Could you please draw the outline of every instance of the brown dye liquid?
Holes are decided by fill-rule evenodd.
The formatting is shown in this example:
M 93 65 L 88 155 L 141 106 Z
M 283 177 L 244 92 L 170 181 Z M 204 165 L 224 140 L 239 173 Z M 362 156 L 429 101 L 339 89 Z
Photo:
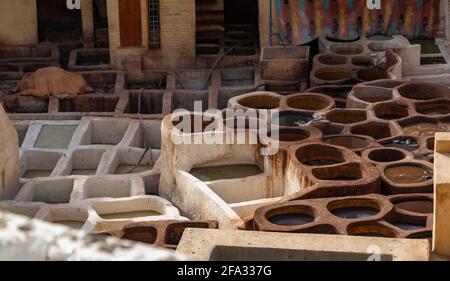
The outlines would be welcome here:
M 288 226 L 292 226 L 301 225 L 313 222 L 314 218 L 310 216 L 302 214 L 282 214 L 284 215 L 279 215 L 268 218 L 270 222 L 277 225 Z
M 53 170 L 27 170 L 23 176 L 23 178 L 27 178 L 28 179 L 33 178 L 44 177 L 48 177 L 51 175 L 52 171 Z
M 433 108 L 435 109 L 423 110 L 420 112 L 424 114 L 427 115 L 444 115 L 449 113 L 450 111 L 446 108 Z
M 376 103 L 384 101 L 389 100 L 389 98 L 383 97 L 369 96 L 371 97 L 366 97 L 362 98 L 362 100 L 367 102 L 370 103 Z
M 327 139 L 325 142 L 329 144 L 345 147 L 351 149 L 360 149 L 366 147 L 370 144 L 367 140 L 359 138 L 342 136 L 343 137 L 335 137 Z
M 256 165 L 247 165 L 234 165 L 218 166 L 212 167 L 196 168 L 192 169 L 190 173 L 195 177 L 202 181 L 212 181 L 228 179 L 245 178 L 243 177 L 255 176 L 264 172 Z
M 161 213 L 154 211 L 136 211 L 134 212 L 117 213 L 111 214 L 104 214 L 100 215 L 101 218 L 107 220 L 127 219 L 132 219 L 136 218 L 154 216 L 158 216 L 162 215 Z
M 73 169 L 71 173 L 71 175 L 95 175 L 97 169 Z
M 380 116 L 382 119 L 387 120 L 395 120 L 400 119 L 406 117 L 402 115 L 398 115 L 392 114 L 390 115 L 386 115 Z
M 407 126 L 403 128 L 405 134 L 407 135 L 419 137 L 428 137 L 433 136 L 438 132 L 445 132 L 446 128 L 443 126 L 438 124 L 426 123 L 419 123 L 421 124 L 410 125 L 412 126 Z
M 67 220 L 65 221 L 56 221 L 52 223 L 63 225 L 69 227 L 73 229 L 80 230 L 83 226 L 85 223 L 86 222 L 76 221 Z
M 339 175 L 337 176 L 328 178 L 325 180 L 336 181 L 355 181 L 360 179 L 361 178 L 351 176 L 347 176 Z
M 432 179 L 433 174 L 431 170 L 419 166 L 405 165 L 397 166 L 385 169 L 385 174 L 387 178 L 396 183 L 404 184 L 408 184 L 425 182 Z
M 332 210 L 331 213 L 336 216 L 341 218 L 350 219 L 358 219 L 371 217 L 379 213 L 378 209 L 367 207 L 350 207 L 346 208 L 341 208 Z
M 331 81 L 346 79 L 348 79 L 353 78 L 350 76 L 352 75 L 347 72 L 343 71 L 344 72 L 336 71 L 326 71 L 328 72 L 319 73 L 317 76 L 319 79 Z
M 132 170 L 132 173 L 139 173 L 147 171 L 152 169 L 152 166 L 150 165 L 140 165 L 135 168 L 135 165 L 132 165 L 123 164 L 119 165 L 114 173 L 115 174 L 129 174 Z
M 303 162 L 303 164 L 307 165 L 308 166 L 326 166 L 333 165 L 341 163 L 342 162 L 330 159 L 323 159 L 319 160 L 312 160 Z
M 38 148 L 59 149 L 67 149 L 69 145 L 72 138 L 73 134 L 77 127 L 78 126 L 72 125 L 46 125 L 42 127 L 42 128 L 34 147 Z
M 413 200 L 409 201 L 405 201 L 397 203 L 394 205 L 398 208 L 406 211 L 424 214 L 432 214 L 434 206 L 433 205 L 433 201 L 429 200 Z
M 294 132 L 282 131 L 283 132 L 279 132 L 278 140 L 284 142 L 293 142 L 303 140 L 309 137 L 303 133 Z

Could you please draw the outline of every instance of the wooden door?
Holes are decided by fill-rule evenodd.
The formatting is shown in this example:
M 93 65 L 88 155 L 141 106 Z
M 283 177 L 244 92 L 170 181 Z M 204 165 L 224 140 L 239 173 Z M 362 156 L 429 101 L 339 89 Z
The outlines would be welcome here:
M 141 13 L 141 9 L 140 0 L 119 0 L 119 10 L 120 32 L 121 47 L 134 46 L 142 46 L 142 30 Z

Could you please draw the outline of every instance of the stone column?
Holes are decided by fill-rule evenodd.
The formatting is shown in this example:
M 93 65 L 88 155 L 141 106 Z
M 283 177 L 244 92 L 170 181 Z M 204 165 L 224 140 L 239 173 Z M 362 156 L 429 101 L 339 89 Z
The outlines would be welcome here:
M 83 38 L 85 47 L 94 47 L 94 42 L 95 32 L 94 21 L 93 4 L 93 0 L 82 0 L 81 3 L 82 24 Z
M 0 200 L 13 199 L 17 193 L 19 189 L 20 166 L 19 161 L 19 144 L 17 132 L 10 121 L 8 116 L 0 104 Z
M 433 248 L 433 252 L 441 255 L 450 256 L 450 175 L 448 172 L 448 167 L 450 164 L 450 160 L 448 156 L 450 152 L 450 133 L 437 133 L 435 140 L 435 150 L 434 173 L 434 205 Z

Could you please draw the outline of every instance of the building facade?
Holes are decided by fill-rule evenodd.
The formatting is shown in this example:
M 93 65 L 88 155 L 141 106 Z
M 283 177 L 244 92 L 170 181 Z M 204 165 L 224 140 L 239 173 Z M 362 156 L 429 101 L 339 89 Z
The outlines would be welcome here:
M 286 16 L 285 7 L 297 7 L 296 0 L 132 0 L 79 0 L 81 9 L 69 10 L 66 0 L 0 0 L 0 45 L 28 45 L 43 42 L 78 42 L 85 47 L 109 47 L 111 63 L 114 69 L 125 69 L 129 58 L 138 59 L 144 69 L 153 68 L 188 68 L 199 67 L 198 58 L 206 56 L 213 60 L 240 42 L 253 39 L 259 47 L 280 44 L 280 35 L 285 36 L 287 25 L 293 28 L 301 25 L 294 23 L 300 19 L 304 21 L 305 11 L 296 11 L 291 22 L 284 23 Z M 439 37 L 446 36 L 447 26 L 447 9 L 448 1 L 440 0 L 438 32 Z

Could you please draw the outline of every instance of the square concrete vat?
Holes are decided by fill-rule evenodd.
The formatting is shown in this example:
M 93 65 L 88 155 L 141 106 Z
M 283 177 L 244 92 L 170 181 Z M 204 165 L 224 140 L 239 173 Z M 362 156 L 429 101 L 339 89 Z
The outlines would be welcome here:
M 308 80 L 309 58 L 309 47 L 295 46 L 289 46 L 285 47 L 281 46 L 264 47 L 261 54 L 262 78 L 265 80 L 280 80 L 284 81 L 301 80 Z

